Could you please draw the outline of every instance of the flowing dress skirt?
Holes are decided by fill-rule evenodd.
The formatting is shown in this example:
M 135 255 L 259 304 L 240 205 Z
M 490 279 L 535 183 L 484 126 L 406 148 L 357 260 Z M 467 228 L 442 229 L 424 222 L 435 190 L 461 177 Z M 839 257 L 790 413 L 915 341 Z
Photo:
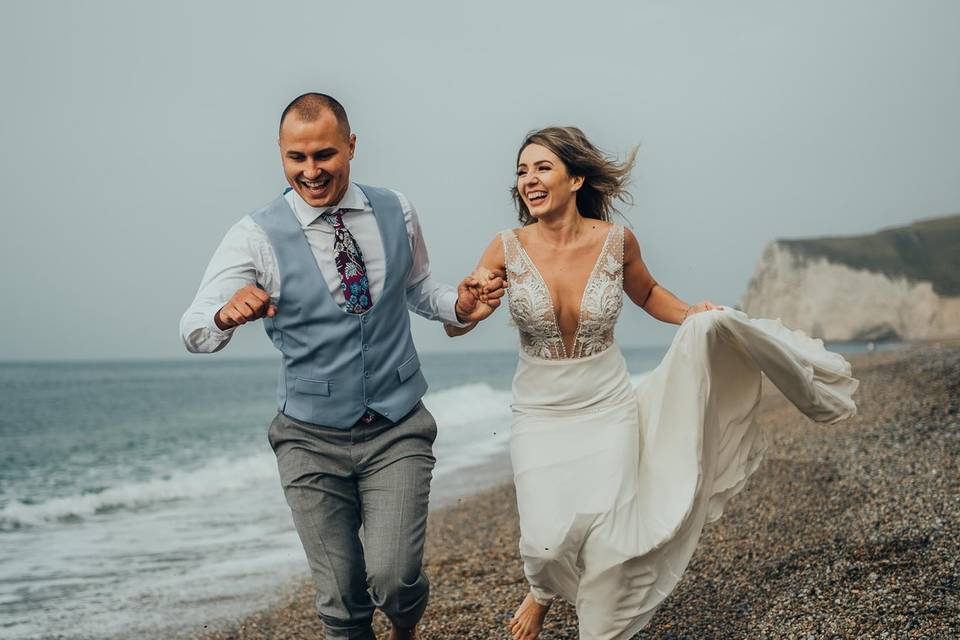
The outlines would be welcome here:
M 765 445 L 762 433 L 752 422 L 761 394 L 761 371 L 806 415 L 819 422 L 835 422 L 856 414 L 852 396 L 858 385 L 845 358 L 824 349 L 822 342 L 783 327 L 779 321 L 750 319 L 738 310 L 697 313 L 682 324 L 661 364 L 633 388 L 620 349 L 615 345 L 591 357 L 569 360 L 543 360 L 522 353 L 514 381 L 513 421 L 510 444 L 521 526 L 520 550 L 533 596 L 543 603 L 556 595 L 576 605 L 581 639 L 627 639 L 641 629 L 678 582 L 693 553 L 704 524 L 720 517 L 727 500 L 740 491 L 760 462 Z

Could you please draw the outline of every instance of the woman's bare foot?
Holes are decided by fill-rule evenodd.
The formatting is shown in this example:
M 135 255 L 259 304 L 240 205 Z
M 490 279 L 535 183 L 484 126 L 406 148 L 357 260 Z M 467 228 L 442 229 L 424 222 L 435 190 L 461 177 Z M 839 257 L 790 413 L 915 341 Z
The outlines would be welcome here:
M 534 599 L 532 594 L 528 593 L 510 621 L 509 624 L 514 640 L 534 640 L 538 637 L 550 605 L 542 605 Z

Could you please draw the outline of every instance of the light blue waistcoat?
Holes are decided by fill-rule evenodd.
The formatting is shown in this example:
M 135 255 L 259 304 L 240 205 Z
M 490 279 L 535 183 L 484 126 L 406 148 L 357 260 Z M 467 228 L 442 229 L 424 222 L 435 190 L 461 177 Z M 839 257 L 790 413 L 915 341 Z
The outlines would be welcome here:
M 369 200 L 377 222 L 386 259 L 384 290 L 364 314 L 347 314 L 334 300 L 296 217 L 285 197 L 281 196 L 250 216 L 265 232 L 274 250 L 280 274 L 280 290 L 276 317 L 263 319 L 267 334 L 283 356 L 278 385 L 278 407 L 285 415 L 306 422 L 343 429 L 349 429 L 370 409 L 396 422 L 413 409 L 428 388 L 411 336 L 405 291 L 412 260 L 402 207 L 396 195 L 387 189 L 358 185 Z

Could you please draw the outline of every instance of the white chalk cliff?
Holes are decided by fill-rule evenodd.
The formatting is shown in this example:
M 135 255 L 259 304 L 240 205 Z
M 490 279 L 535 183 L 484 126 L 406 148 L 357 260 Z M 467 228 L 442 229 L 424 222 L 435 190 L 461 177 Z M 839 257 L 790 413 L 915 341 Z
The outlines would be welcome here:
M 802 240 L 776 240 L 766 247 L 750 281 L 741 305 L 750 316 L 779 318 L 788 326 L 830 341 L 902 339 L 930 339 L 960 336 L 960 215 L 924 221 L 866 236 Z

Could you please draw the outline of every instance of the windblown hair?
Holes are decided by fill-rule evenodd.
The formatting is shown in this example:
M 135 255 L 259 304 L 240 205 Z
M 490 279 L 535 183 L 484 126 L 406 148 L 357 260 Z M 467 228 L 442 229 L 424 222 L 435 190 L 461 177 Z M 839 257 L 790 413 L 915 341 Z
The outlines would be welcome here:
M 632 148 L 624 162 L 618 163 L 616 159 L 608 156 L 590 142 L 582 131 L 575 127 L 549 127 L 528 133 L 517 154 L 517 165 L 523 149 L 532 144 L 542 145 L 558 156 L 571 176 L 584 178 L 583 184 L 576 194 L 576 202 L 579 212 L 583 217 L 609 221 L 614 212 L 620 213 L 613 202 L 617 200 L 632 206 L 633 198 L 627 190 L 638 147 Z M 529 211 L 515 183 L 512 189 L 512 195 L 517 209 L 520 223 L 525 226 L 536 221 Z
M 306 122 L 312 122 L 318 119 L 324 111 L 330 111 L 336 119 L 338 125 L 345 138 L 349 138 L 351 131 L 346 112 L 341 103 L 334 98 L 325 94 L 312 92 L 298 96 L 285 108 L 281 116 L 280 123 L 281 128 L 289 113 L 293 113 Z

